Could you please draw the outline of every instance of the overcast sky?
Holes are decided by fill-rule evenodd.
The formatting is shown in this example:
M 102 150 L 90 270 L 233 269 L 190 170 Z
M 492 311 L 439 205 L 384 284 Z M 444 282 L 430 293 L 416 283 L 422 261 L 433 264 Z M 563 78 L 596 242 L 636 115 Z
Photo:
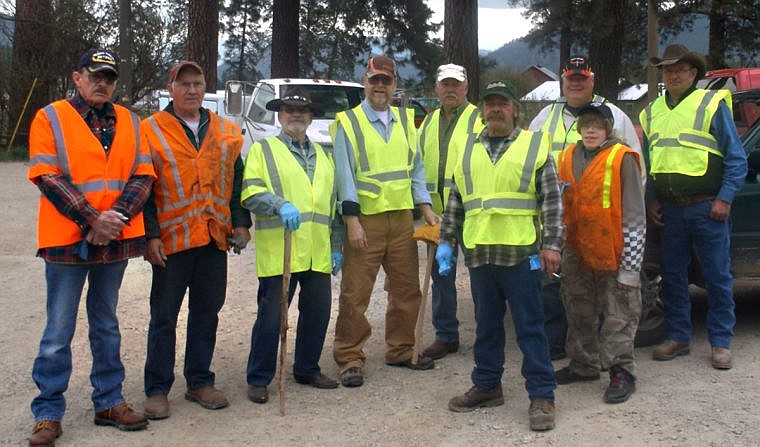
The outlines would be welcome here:
M 531 24 L 521 16 L 523 9 L 507 8 L 505 0 L 478 0 L 478 39 L 479 49 L 491 51 L 497 49 L 510 41 L 523 36 L 530 30 Z M 444 12 L 444 0 L 425 0 L 433 13 L 433 21 L 443 22 Z M 438 37 L 443 38 L 443 30 L 442 27 Z

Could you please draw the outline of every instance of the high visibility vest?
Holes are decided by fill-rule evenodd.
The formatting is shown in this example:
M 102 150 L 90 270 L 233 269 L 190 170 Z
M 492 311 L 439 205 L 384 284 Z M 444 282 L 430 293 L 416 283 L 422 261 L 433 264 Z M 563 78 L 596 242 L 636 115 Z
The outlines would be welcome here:
M 270 137 L 253 144 L 246 158 L 241 201 L 263 192 L 269 192 L 288 201 L 297 208 L 301 216 L 301 224 L 291 237 L 291 272 L 298 272 L 312 270 L 325 273 L 331 273 L 330 226 L 336 206 L 335 164 L 318 143 L 310 142 L 316 153 L 316 162 L 314 174 L 311 180 L 285 144 L 278 137 Z M 255 219 L 255 236 L 257 273 L 259 277 L 282 275 L 284 259 L 284 229 L 280 216 L 268 216 L 256 214 Z
M 656 181 L 658 174 L 679 174 L 692 177 L 701 177 L 707 173 L 710 154 L 723 158 L 718 142 L 709 132 L 712 120 L 722 100 L 731 110 L 731 93 L 726 90 L 714 90 L 696 89 L 671 110 L 667 105 L 665 96 L 660 96 L 643 110 L 640 115 L 641 127 L 649 142 L 650 162 L 650 172 Z
M 335 120 L 330 126 L 331 137 L 335 140 L 338 124 L 342 127 L 353 148 L 356 165 L 356 186 L 361 211 L 365 216 L 395 210 L 412 209 L 414 205 L 411 189 L 412 183 L 411 175 L 416 149 L 416 131 L 414 125 L 412 109 L 406 109 L 406 113 L 399 113 L 399 107 L 389 107 L 390 113 L 400 118 L 398 122 L 393 124 L 390 138 L 387 142 L 372 126 L 360 104 L 352 109 L 337 114 Z
M 566 228 L 566 246 L 576 252 L 587 267 L 595 270 L 612 271 L 618 270 L 623 250 L 622 213 L 621 164 L 625 154 L 630 153 L 634 155 L 640 166 L 639 154 L 631 148 L 618 143 L 599 151 L 585 169 L 581 177 L 577 180 L 573 173 L 573 155 L 577 147 L 575 143 L 562 151 L 558 160 L 558 174 L 560 179 L 566 186 L 562 194 L 563 218 Z
M 567 103 L 566 99 L 563 97 L 553 104 L 548 117 L 541 128 L 541 131 L 550 133 L 552 141 L 552 156 L 556 159 L 564 148 L 572 144 L 576 144 L 581 138 L 580 132 L 577 125 L 577 120 L 573 122 L 569 129 L 566 129 L 563 114 L 564 109 Z M 596 102 L 603 103 L 607 102 L 606 98 L 594 93 L 591 102 Z
M 422 124 L 419 134 L 419 146 L 422 152 L 425 171 L 426 186 L 431 198 L 433 211 L 439 215 L 443 213 L 444 203 L 448 198 L 449 192 L 452 182 L 453 169 L 459 156 L 460 139 L 466 141 L 466 135 L 473 133 L 480 133 L 484 126 L 477 107 L 468 103 L 462 112 L 455 125 L 448 147 L 443 179 L 444 183 L 442 197 L 439 193 L 439 177 L 440 147 L 439 130 L 442 110 L 438 109 L 428 114 Z
M 141 135 L 148 142 L 158 176 L 153 189 L 162 241 L 167 255 L 193 248 L 205 246 L 213 240 L 220 250 L 228 250 L 227 238 L 232 234 L 231 212 L 229 206 L 233 190 L 235 162 L 240 153 L 243 140 L 239 126 L 210 112 L 208 130 L 199 149 L 194 146 L 177 118 L 166 111 L 160 111 L 142 122 L 140 126 Z
M 474 133 L 469 136 L 460 163 L 454 168 L 454 178 L 462 198 L 465 215 L 462 240 L 465 247 L 471 249 L 478 245 L 503 245 L 524 246 L 534 244 L 538 237 L 533 220 L 538 214 L 538 199 L 535 185 L 537 172 L 546 162 L 550 148 L 549 135 L 543 132 L 533 132 L 523 129 L 516 139 L 496 163 L 492 162 L 487 150 Z
M 45 174 L 61 175 L 72 183 L 95 209 L 102 211 L 110 209 L 120 196 L 130 177 L 134 175 L 146 175 L 155 176 L 147 147 L 141 144 L 138 133 L 139 117 L 122 106 L 114 105 L 116 116 L 115 133 L 112 145 L 107 156 L 101 143 L 74 107 L 66 100 L 59 100 L 39 110 L 36 115 L 30 129 L 30 161 L 28 175 L 29 180 Z M 38 237 L 38 248 L 70 245 L 83 240 L 82 230 L 77 223 L 60 213 L 45 196 L 41 195 L 39 200 Z M 141 213 L 132 217 L 117 239 L 121 240 L 144 236 L 143 218 Z

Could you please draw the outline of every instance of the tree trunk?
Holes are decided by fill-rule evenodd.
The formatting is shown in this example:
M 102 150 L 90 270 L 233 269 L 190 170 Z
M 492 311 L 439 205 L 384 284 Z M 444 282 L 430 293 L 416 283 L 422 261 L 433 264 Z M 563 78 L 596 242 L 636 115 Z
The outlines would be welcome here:
M 132 51 L 131 0 L 119 0 L 119 82 L 117 95 L 118 101 L 123 105 L 128 106 L 132 104 L 132 93 L 133 89 L 132 76 Z
M 462 66 L 467 70 L 469 88 L 468 100 L 476 105 L 479 97 L 479 82 L 478 31 L 477 0 L 445 0 L 444 25 L 444 63 L 454 63 Z
M 189 0 L 188 46 L 187 55 L 188 59 L 197 62 L 205 71 L 206 92 L 215 92 L 217 88 L 217 68 L 219 21 L 219 0 L 210 1 L 202 0 Z
M 13 144 L 25 144 L 27 139 L 31 122 L 36 111 L 51 102 L 51 74 L 49 53 L 53 47 L 52 40 L 52 0 L 16 0 L 16 19 L 13 38 L 12 59 L 12 76 L 9 83 L 10 89 L 9 107 L 10 131 L 12 132 L 18 122 L 18 130 Z M 72 61 L 70 65 L 74 66 L 79 61 Z M 29 94 L 29 101 L 25 108 L 26 99 Z
M 299 66 L 299 0 L 274 0 L 273 6 L 271 68 L 271 75 L 273 78 L 282 77 L 297 77 L 300 75 Z
M 625 17 L 627 9 L 627 0 L 607 0 L 596 2 L 602 9 L 596 17 L 605 17 L 609 20 L 599 22 L 592 29 L 592 37 L 589 50 L 589 59 L 595 74 L 595 92 L 614 102 L 617 98 L 623 40 L 621 36 L 625 28 Z
M 726 67 L 725 58 L 726 46 L 725 42 L 726 34 L 726 14 L 724 0 L 712 0 L 709 18 L 709 47 L 707 61 L 707 69 L 717 69 Z

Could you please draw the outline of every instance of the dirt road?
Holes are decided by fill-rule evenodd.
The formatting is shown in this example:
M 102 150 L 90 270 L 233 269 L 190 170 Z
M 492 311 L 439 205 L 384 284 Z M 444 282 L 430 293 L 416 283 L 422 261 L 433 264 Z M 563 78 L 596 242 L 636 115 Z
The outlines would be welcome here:
M 209 411 L 184 400 L 184 381 L 181 374 L 185 319 L 184 309 L 178 331 L 177 381 L 171 394 L 172 416 L 167 420 L 151 422 L 146 432 L 126 433 L 93 425 L 89 378 L 90 359 L 85 312 L 80 311 L 78 330 L 73 341 L 74 370 L 67 396 L 68 406 L 58 446 L 164 446 L 343 445 L 480 446 L 503 445 L 538 446 L 760 446 L 760 309 L 757 291 L 745 291 L 738 303 L 734 369 L 720 372 L 709 366 L 709 350 L 704 327 L 704 298 L 695 307 L 695 332 L 691 355 L 669 362 L 652 362 L 650 347 L 637 350 L 638 390 L 627 403 L 611 406 L 601 401 L 607 380 L 560 387 L 557 391 L 557 429 L 544 433 L 529 432 L 527 421 L 528 401 L 519 372 L 521 357 L 513 337 L 507 341 L 507 360 L 503 382 L 506 405 L 461 415 L 447 410 L 447 400 L 469 388 L 474 334 L 473 314 L 466 272 L 460 267 L 458 279 L 462 346 L 461 351 L 438 362 L 433 371 L 415 372 L 383 365 L 382 342 L 385 297 L 379 280 L 367 315 L 375 329 L 367 347 L 366 385 L 357 389 L 318 390 L 296 384 L 289 374 L 286 385 L 286 417 L 279 416 L 277 386 L 270 387 L 271 401 L 264 405 L 252 404 L 246 397 L 245 368 L 250 341 L 250 330 L 256 314 L 255 293 L 257 286 L 252 249 L 231 257 L 228 299 L 221 316 L 214 367 L 218 387 L 228 394 L 232 405 L 223 410 Z M 0 445 L 25 445 L 33 423 L 29 405 L 37 390 L 29 375 L 45 319 L 45 286 L 42 261 L 34 257 L 37 190 L 27 181 L 24 163 L 0 163 L 0 196 L 3 209 L 0 236 L 0 355 L 3 380 L 0 384 L 0 400 L 4 406 L 0 420 Z M 130 262 L 123 284 L 119 309 L 122 337 L 122 357 L 126 366 L 125 397 L 142 408 L 142 380 L 149 309 L 150 267 L 140 259 Z M 324 373 L 335 377 L 338 371 L 331 357 L 333 318 L 321 363 Z M 290 372 L 294 334 L 290 331 L 288 366 Z M 425 345 L 432 340 L 432 325 L 425 326 Z M 333 317 L 337 309 L 337 292 L 333 295 Z M 291 327 L 295 321 L 295 311 L 291 309 Z M 333 281 L 336 292 L 340 278 Z M 508 318 L 508 337 L 512 329 Z

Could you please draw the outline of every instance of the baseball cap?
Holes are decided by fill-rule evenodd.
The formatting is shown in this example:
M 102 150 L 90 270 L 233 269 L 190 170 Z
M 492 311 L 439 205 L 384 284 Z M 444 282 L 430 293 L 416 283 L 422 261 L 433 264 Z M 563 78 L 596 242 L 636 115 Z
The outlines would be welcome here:
M 586 57 L 579 55 L 573 55 L 568 58 L 563 66 L 562 77 L 567 77 L 573 75 L 581 75 L 587 77 L 589 77 L 593 75 L 590 65 Z
M 609 121 L 611 125 L 614 125 L 614 120 L 613 115 L 611 110 L 608 106 L 603 103 L 599 102 L 593 102 L 581 108 L 578 112 L 578 116 L 586 114 L 595 114 L 600 116 Z
M 384 75 L 395 79 L 396 75 L 396 65 L 392 58 L 385 55 L 379 55 L 370 58 L 368 64 L 366 73 L 368 78 L 370 78 L 376 75 Z
M 483 90 L 480 99 L 482 102 L 487 96 L 496 95 L 517 102 L 519 101 L 513 85 L 507 80 L 490 81 Z
M 183 69 L 191 67 L 198 71 L 202 75 L 204 74 L 203 70 L 199 64 L 193 61 L 185 60 L 181 60 L 170 69 L 169 74 L 169 84 L 175 81 L 175 80 Z
M 77 71 L 86 68 L 88 72 L 92 73 L 96 72 L 109 71 L 118 76 L 118 62 L 115 56 L 108 50 L 92 48 L 82 55 L 77 66 Z
M 467 82 L 467 76 L 465 68 L 459 65 L 453 64 L 446 64 L 438 67 L 436 81 L 439 82 L 445 79 L 450 78 L 454 79 L 461 82 Z

